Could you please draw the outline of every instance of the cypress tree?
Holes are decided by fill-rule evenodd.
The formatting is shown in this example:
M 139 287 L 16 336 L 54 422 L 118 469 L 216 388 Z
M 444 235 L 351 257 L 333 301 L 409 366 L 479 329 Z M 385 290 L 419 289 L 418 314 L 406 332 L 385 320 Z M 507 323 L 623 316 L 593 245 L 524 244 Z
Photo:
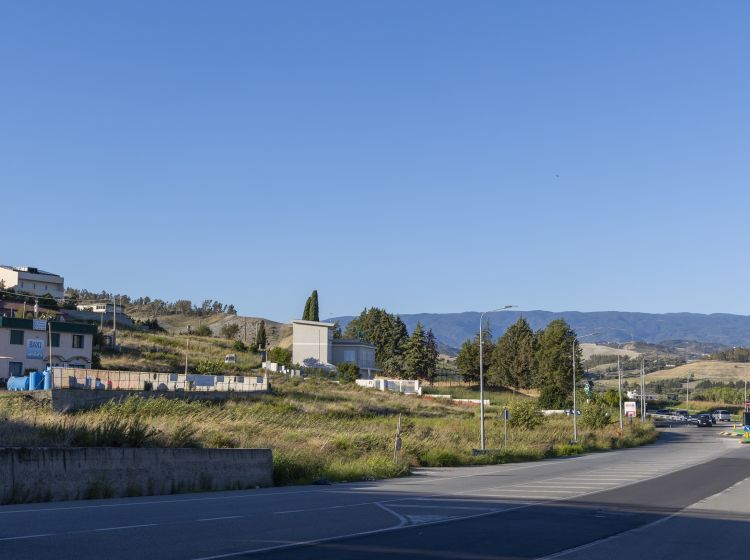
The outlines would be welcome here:
M 536 367 L 535 358 L 535 346 L 534 333 L 526 320 L 522 316 L 500 337 L 493 351 L 492 366 L 489 372 L 489 380 L 495 385 L 524 389 L 531 388 Z
M 265 321 L 261 320 L 259 324 L 258 329 L 256 333 L 255 343 L 256 349 L 265 348 L 267 340 L 266 335 L 265 325 Z
M 406 341 L 404 345 L 404 365 L 408 378 L 427 378 L 428 361 L 426 340 L 424 329 L 419 321 L 415 327 L 411 336 Z
M 310 319 L 311 297 L 308 297 L 306 301 L 302 317 L 302 320 L 310 320 Z
M 315 321 L 319 321 L 319 312 L 318 295 L 317 290 L 313 290 L 310 300 L 310 320 Z

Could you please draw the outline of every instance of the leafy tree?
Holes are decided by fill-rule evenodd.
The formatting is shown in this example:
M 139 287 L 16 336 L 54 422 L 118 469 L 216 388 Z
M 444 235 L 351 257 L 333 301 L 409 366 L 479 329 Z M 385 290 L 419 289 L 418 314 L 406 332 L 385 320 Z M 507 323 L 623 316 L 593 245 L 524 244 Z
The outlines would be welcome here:
M 239 334 L 240 328 L 238 324 L 234 323 L 230 323 L 222 326 L 220 331 L 223 337 L 229 339 L 233 339 Z
M 268 356 L 268 360 L 271 362 L 280 364 L 289 367 L 291 366 L 292 354 L 291 350 L 286 348 L 280 347 L 274 347 L 269 351 Z
M 465 341 L 460 349 L 456 359 L 456 365 L 459 372 L 465 381 L 474 382 L 478 382 L 480 375 L 479 344 L 479 332 L 472 341 Z M 489 323 L 486 323 L 482 333 L 482 339 L 483 369 L 486 374 L 492 365 L 492 354 L 494 347 Z
M 354 363 L 346 362 L 338 365 L 336 369 L 338 370 L 339 376 L 339 380 L 343 382 L 350 383 L 354 383 L 359 377 L 359 367 Z
M 540 405 L 545 408 L 558 409 L 570 406 L 572 399 L 573 357 L 572 353 L 576 335 L 564 319 L 558 319 L 549 323 L 546 328 L 538 333 L 536 352 L 537 372 L 535 384 L 540 390 Z M 580 346 L 576 344 L 576 374 L 580 379 L 581 371 L 581 351 Z
M 426 372 L 426 377 L 431 386 L 433 384 L 437 371 L 437 365 L 439 357 L 439 352 L 436 338 L 431 328 L 427 333 L 426 340 L 427 363 Z
M 266 347 L 267 343 L 267 339 L 265 325 L 265 321 L 261 320 L 259 324 L 256 332 L 255 343 L 256 350 Z
M 342 330 L 340 324 L 340 323 L 337 319 L 334 323 L 333 330 L 333 338 L 336 339 L 341 339 L 342 337 Z
M 413 331 L 411 337 L 408 338 L 404 345 L 404 368 L 407 378 L 414 379 L 423 379 L 427 377 L 427 372 L 429 365 L 429 358 L 427 352 L 426 337 L 423 326 L 418 322 Z
M 237 315 L 237 312 L 235 307 L 233 304 L 229 304 L 227 307 L 226 312 L 231 315 Z
M 535 350 L 535 340 L 533 331 L 526 320 L 522 316 L 517 322 L 510 326 L 498 341 L 493 350 L 492 357 L 492 365 L 490 369 L 488 379 L 491 384 L 519 389 L 526 389 L 532 386 L 536 367 L 534 354 Z

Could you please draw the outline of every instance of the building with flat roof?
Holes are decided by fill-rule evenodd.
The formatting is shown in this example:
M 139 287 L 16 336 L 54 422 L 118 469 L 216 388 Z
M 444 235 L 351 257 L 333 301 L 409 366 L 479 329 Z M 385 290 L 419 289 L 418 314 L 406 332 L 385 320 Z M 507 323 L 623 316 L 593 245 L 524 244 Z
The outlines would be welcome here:
M 12 288 L 17 291 L 39 296 L 43 296 L 49 294 L 56 299 L 63 299 L 65 291 L 64 282 L 64 278 L 56 274 L 44 271 L 37 268 L 28 266 L 16 267 L 0 265 L 0 279 L 4 284 L 5 288 Z
M 94 339 L 98 328 L 94 325 L 4 317 L 0 317 L 0 379 L 7 379 L 10 375 L 19 376 L 30 370 L 44 370 L 50 362 L 50 343 L 51 341 L 52 366 L 91 368 Z
M 360 369 L 360 377 L 367 379 L 373 378 L 380 370 L 376 367 L 375 356 L 375 345 L 356 339 L 338 339 L 333 336 L 334 323 L 302 320 L 292 321 L 293 334 L 292 362 L 305 367 L 312 367 L 333 368 L 337 365 L 348 362 L 356 364 Z

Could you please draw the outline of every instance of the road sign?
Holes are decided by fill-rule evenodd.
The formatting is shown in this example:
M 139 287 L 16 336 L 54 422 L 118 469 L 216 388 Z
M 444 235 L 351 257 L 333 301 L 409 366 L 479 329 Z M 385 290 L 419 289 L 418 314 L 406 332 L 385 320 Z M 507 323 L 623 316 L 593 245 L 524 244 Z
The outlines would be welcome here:
M 635 417 L 636 415 L 636 402 L 634 401 L 625 401 L 624 404 L 624 408 L 626 417 Z

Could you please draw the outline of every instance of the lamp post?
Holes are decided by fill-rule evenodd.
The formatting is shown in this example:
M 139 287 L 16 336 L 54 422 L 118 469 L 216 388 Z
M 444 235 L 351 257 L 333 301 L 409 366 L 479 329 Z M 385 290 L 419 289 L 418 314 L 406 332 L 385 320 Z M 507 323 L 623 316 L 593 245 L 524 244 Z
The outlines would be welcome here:
M 516 306 L 512 305 L 507 305 L 500 308 L 482 312 L 480 315 L 479 328 L 479 347 L 480 377 L 480 427 L 481 451 L 485 451 L 485 416 L 483 392 L 483 316 L 488 313 L 503 311 Z
M 576 346 L 579 339 L 581 339 L 599 334 L 596 331 L 591 333 L 574 338 L 572 346 L 573 352 L 572 358 L 573 360 L 573 412 L 573 443 L 577 443 L 577 416 L 576 393 L 577 384 L 576 373 Z

